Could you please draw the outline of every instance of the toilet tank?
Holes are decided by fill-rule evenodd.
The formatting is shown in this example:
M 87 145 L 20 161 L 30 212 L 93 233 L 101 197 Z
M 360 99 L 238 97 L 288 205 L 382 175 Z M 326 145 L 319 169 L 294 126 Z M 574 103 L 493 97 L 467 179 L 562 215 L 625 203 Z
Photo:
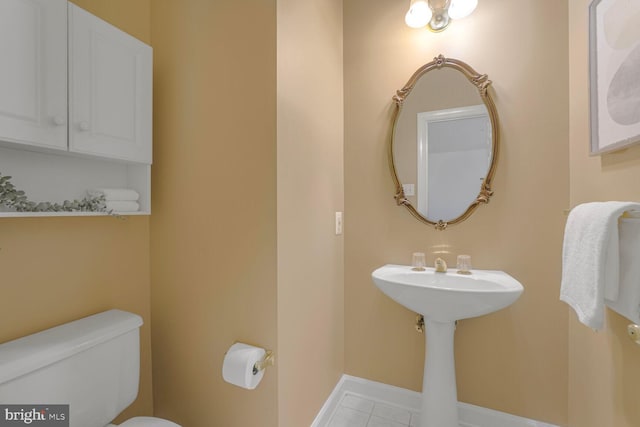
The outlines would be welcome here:
M 140 316 L 120 310 L 110 310 L 12 341 L 0 345 L 0 404 L 27 404 L 31 405 L 70 404 L 70 427 L 104 427 L 136 399 L 139 383 L 139 329 L 143 322 Z

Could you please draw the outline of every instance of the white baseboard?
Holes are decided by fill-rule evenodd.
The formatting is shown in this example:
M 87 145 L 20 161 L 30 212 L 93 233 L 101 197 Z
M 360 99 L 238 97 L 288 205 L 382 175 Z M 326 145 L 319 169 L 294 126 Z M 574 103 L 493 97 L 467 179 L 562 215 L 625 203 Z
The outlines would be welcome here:
M 415 412 L 420 412 L 421 394 L 417 392 L 381 383 L 347 375 L 343 375 L 316 417 L 311 427 L 326 427 L 333 414 L 345 393 L 355 394 L 369 399 L 393 404 Z M 553 425 L 528 419 L 505 413 L 460 402 L 458 406 L 461 426 L 466 427 L 560 427 Z

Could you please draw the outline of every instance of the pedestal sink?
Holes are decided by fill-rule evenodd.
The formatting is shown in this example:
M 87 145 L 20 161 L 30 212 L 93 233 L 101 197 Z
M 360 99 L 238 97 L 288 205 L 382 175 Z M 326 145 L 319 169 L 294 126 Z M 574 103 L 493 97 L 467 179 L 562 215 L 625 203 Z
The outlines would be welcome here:
M 377 287 L 389 297 L 407 308 L 424 316 L 428 348 L 426 352 L 423 383 L 421 416 L 419 427 L 459 427 L 454 357 L 454 333 L 456 320 L 480 316 L 505 308 L 514 302 L 523 293 L 523 287 L 516 279 L 501 271 L 471 270 L 471 275 L 461 275 L 452 270 L 445 273 L 439 273 L 429 267 L 423 271 L 413 271 L 411 266 L 393 265 L 386 265 L 375 270 L 372 274 L 372 278 Z

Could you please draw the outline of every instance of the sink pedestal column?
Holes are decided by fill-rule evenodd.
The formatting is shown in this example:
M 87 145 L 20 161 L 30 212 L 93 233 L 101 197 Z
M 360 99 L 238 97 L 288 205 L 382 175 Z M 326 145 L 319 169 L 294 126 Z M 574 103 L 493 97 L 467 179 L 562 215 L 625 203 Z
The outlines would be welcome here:
M 431 320 L 425 317 L 426 352 L 422 393 L 422 403 L 419 427 L 459 427 L 458 416 L 454 355 L 454 340 L 455 322 L 440 322 Z

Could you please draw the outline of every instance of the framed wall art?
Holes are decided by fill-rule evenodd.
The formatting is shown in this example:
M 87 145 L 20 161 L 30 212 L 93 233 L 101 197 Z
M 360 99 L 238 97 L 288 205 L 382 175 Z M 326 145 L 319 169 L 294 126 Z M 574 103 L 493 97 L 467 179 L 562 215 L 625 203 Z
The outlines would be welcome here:
M 589 11 L 590 21 L 589 25 L 590 99 L 591 154 L 596 155 L 616 150 L 640 142 L 640 0 L 593 0 Z

